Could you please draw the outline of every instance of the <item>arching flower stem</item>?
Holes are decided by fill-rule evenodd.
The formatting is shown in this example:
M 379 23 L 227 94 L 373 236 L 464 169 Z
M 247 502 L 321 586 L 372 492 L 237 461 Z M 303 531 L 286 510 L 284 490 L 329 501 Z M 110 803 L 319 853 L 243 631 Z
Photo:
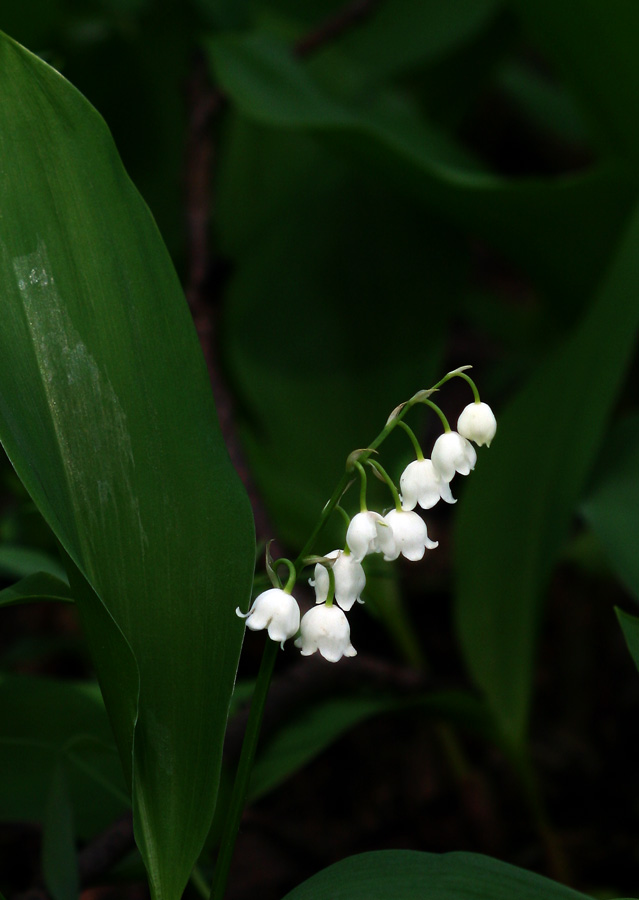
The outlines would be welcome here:
M 247 796 L 250 777 L 261 726 L 265 704 L 279 646 L 273 640 L 266 640 L 261 663 L 252 698 L 243 742 L 230 801 L 227 810 L 211 889 L 210 900 L 223 900 L 236 839 Z
M 424 455 L 419 442 L 414 432 L 403 420 L 399 420 L 397 424 L 406 432 L 413 446 L 417 460 L 421 461 L 424 460 Z
M 382 465 L 376 460 L 372 459 L 368 459 L 367 462 L 369 466 L 377 471 L 389 488 L 393 496 L 395 506 L 398 511 L 402 511 L 401 499 L 400 498 L 396 487 L 392 480 Z
M 272 563 L 273 570 L 275 570 L 281 565 L 285 565 L 289 571 L 289 577 L 286 584 L 283 588 L 285 593 L 290 594 L 294 587 L 298 577 L 298 574 L 295 566 L 293 562 L 286 558 L 281 558 Z
M 477 387 L 474 381 L 464 372 L 459 372 L 458 376 L 466 381 L 470 386 L 473 392 L 475 403 L 480 403 L 480 395 Z
M 350 517 L 344 508 L 338 503 L 335 508 L 336 511 L 341 514 L 341 515 L 344 520 L 347 530 L 350 523 Z M 346 544 L 343 551 L 346 555 L 350 555 L 350 550 Z
M 358 472 L 360 479 L 360 512 L 364 512 L 367 511 L 366 493 L 367 491 L 367 476 L 364 467 L 359 461 L 355 461 L 354 466 Z
M 330 607 L 333 605 L 333 601 L 335 593 L 335 575 L 332 564 L 328 566 L 324 566 L 327 570 L 329 578 L 329 586 L 328 591 L 327 598 L 325 602 L 326 607 Z
M 451 432 L 451 428 L 447 418 L 439 407 L 433 402 L 427 398 L 422 398 L 419 402 L 428 406 L 434 410 L 440 419 L 445 433 Z
M 465 365 L 453 370 L 445 375 L 440 381 L 436 383 L 431 390 L 431 392 L 438 389 L 440 387 L 445 383 L 455 377 L 459 377 L 465 380 L 470 386 L 473 392 L 475 402 L 477 403 L 481 402 L 478 389 L 474 381 L 465 372 L 473 366 Z

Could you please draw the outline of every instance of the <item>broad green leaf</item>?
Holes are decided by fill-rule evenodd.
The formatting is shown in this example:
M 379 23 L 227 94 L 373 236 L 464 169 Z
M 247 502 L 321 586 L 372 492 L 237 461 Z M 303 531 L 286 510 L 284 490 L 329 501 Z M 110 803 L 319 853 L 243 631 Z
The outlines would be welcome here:
M 553 83 L 539 71 L 537 67 L 527 66 L 519 61 L 510 61 L 500 69 L 497 75 L 499 88 L 513 101 L 517 104 L 518 108 L 530 121 L 536 132 L 553 134 L 570 146 L 587 146 L 589 142 L 589 133 L 583 117 L 571 94 L 564 85 Z
M 65 578 L 65 570 L 58 560 L 41 551 L 28 547 L 4 544 L 0 548 L 0 573 L 12 577 L 24 577 L 40 573 L 47 573 L 59 579 Z
M 423 0 L 419 4 L 409 0 L 396 0 L 391 4 L 381 4 L 368 18 L 322 50 L 321 57 L 337 55 L 355 60 L 366 69 L 368 76 L 380 81 L 424 64 L 437 62 L 471 39 L 495 14 L 501 5 L 499 0 L 450 0 L 444 5 L 435 0 Z
M 209 26 L 221 30 L 235 30 L 246 27 L 250 19 L 248 0 L 191 0 L 193 6 Z
M 117 752 L 100 692 L 96 684 L 45 679 L 14 675 L 0 675 L 0 820 L 44 820 L 46 800 L 56 764 L 63 762 L 78 836 L 86 840 L 101 831 L 130 806 Z
M 384 696 L 372 697 L 346 696 L 324 700 L 305 709 L 280 728 L 259 750 L 252 774 L 248 800 L 253 801 L 277 786 L 317 756 L 350 729 L 372 716 L 396 713 L 417 709 L 439 720 L 454 721 L 456 725 L 485 733 L 489 728 L 484 708 L 472 695 L 459 692 L 437 692 L 430 694 L 407 698 Z M 393 728 L 393 719 L 389 718 L 389 728 Z
M 287 894 L 283 900 L 334 900 L 342 896 L 354 900 L 454 900 L 555 900 L 589 900 L 585 895 L 541 876 L 500 861 L 476 854 L 461 852 L 438 854 L 407 850 L 387 850 L 365 853 L 347 858 L 321 871 Z
M 575 4 L 569 0 L 510 0 L 510 4 L 528 26 L 538 48 L 545 50 L 579 96 L 594 125 L 598 128 L 602 141 L 627 158 L 635 167 L 639 157 L 639 138 L 637 130 L 637 98 L 639 94 L 639 56 L 636 51 L 636 36 L 639 31 L 639 6 L 631 0 L 610 0 L 606 5 L 596 0 L 580 0 L 577 20 Z
M 44 882 L 54 900 L 76 900 L 79 895 L 79 880 L 72 806 L 62 763 L 58 762 L 54 767 L 46 805 L 43 826 L 42 851 L 42 868 Z
M 457 625 L 467 665 L 488 699 L 508 741 L 520 746 L 526 732 L 540 606 L 543 592 L 606 429 L 610 413 L 630 361 L 639 322 L 639 258 L 636 250 L 639 239 L 639 212 L 633 218 L 610 271 L 596 293 L 589 310 L 572 335 L 553 352 L 499 418 L 499 432 L 490 450 L 480 450 L 476 472 L 471 475 L 456 520 Z
M 622 610 L 617 608 L 616 613 L 625 637 L 628 648 L 637 668 L 639 669 L 639 618 L 630 615 Z
M 317 756 L 348 730 L 371 716 L 392 710 L 399 702 L 391 698 L 357 697 L 342 697 L 328 700 L 310 706 L 280 729 L 259 751 L 252 773 L 249 791 L 249 802 L 254 801 L 277 786 Z
M 208 41 L 207 47 L 216 78 L 244 115 L 271 128 L 305 131 L 329 141 L 344 155 L 366 163 L 377 181 L 381 171 L 412 198 L 416 197 L 446 219 L 478 235 L 501 249 L 557 294 L 573 297 L 588 288 L 606 265 L 622 225 L 631 208 L 636 192 L 628 189 L 624 175 L 605 165 L 584 174 L 548 179 L 512 180 L 498 177 L 480 168 L 453 139 L 420 116 L 402 96 L 379 94 L 373 103 L 353 108 L 333 98 L 290 53 L 288 48 L 259 33 L 243 37 L 224 37 Z
M 639 416 L 635 414 L 628 417 L 616 426 L 603 446 L 593 486 L 582 506 L 581 511 L 601 542 L 613 567 L 629 590 L 639 599 L 639 556 L 637 552 L 639 545 Z
M 51 601 L 74 602 L 68 583 L 48 573 L 41 572 L 36 574 L 28 576 L 10 587 L 0 591 L 0 606 L 7 606 L 30 602 L 46 602 Z
M 69 575 L 133 797 L 136 838 L 148 869 L 154 897 L 171 900 L 180 896 L 212 819 L 227 712 L 243 633 L 235 608 L 246 603 L 254 565 L 253 529 L 248 501 L 229 461 L 219 430 L 203 358 L 175 272 L 149 212 L 125 173 L 104 122 L 82 96 L 56 72 L 6 37 L 0 37 L 0 140 L 3 163 L 0 181 L 4 223 L 0 235 L 0 278 L 3 328 L 0 334 L 0 436 L 10 460 L 68 556 Z

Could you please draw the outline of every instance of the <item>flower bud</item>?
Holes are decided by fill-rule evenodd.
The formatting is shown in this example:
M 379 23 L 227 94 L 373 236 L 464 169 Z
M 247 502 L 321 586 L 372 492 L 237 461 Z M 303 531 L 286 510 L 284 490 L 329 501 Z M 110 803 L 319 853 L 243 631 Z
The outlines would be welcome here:
M 429 539 L 427 533 L 427 526 L 423 520 L 417 513 L 410 511 L 393 509 L 385 516 L 385 520 L 392 529 L 396 544 L 402 555 L 408 560 L 415 561 L 422 559 L 426 548 L 433 549 L 437 547 L 439 543 Z
M 331 662 L 336 662 L 343 656 L 352 657 L 356 655 L 356 651 L 350 642 L 350 629 L 348 621 L 343 611 L 335 605 L 330 606 L 322 605 L 311 609 L 302 617 L 300 637 L 295 641 L 295 646 L 301 649 L 301 654 L 305 656 L 311 655 L 318 650 L 323 657 Z
M 253 631 L 268 629 L 268 635 L 272 640 L 283 643 L 286 639 L 293 637 L 298 631 L 300 626 L 300 611 L 296 600 L 289 594 L 279 588 L 272 588 L 260 594 L 254 601 L 248 613 L 244 614 L 238 607 L 235 611 L 237 615 L 246 619 L 246 626 Z
M 423 509 L 430 509 L 441 499 L 448 503 L 456 503 L 452 495 L 449 484 L 438 476 L 430 459 L 423 459 L 414 461 L 407 466 L 400 479 L 400 486 L 402 506 L 406 510 L 413 510 L 418 502 Z
M 431 456 L 433 466 L 438 477 L 445 482 L 450 482 L 457 472 L 466 476 L 475 466 L 477 457 L 475 450 L 467 439 L 456 432 L 443 433 L 435 442 Z
M 361 562 L 366 555 L 377 552 L 382 552 L 386 561 L 397 559 L 399 553 L 394 540 L 392 531 L 379 513 L 368 511 L 363 511 L 354 516 L 349 525 L 346 537 L 346 541 L 353 557 L 357 562 Z
M 497 426 L 496 419 L 489 405 L 482 402 L 474 402 L 465 407 L 458 420 L 457 427 L 459 434 L 465 438 L 471 440 L 479 446 L 485 445 L 489 447 L 496 433 Z
M 360 562 L 355 559 L 352 554 L 348 554 L 341 550 L 334 550 L 324 556 L 330 559 L 334 559 L 333 570 L 335 581 L 335 600 L 343 610 L 349 611 L 356 601 L 362 603 L 361 593 L 365 586 L 366 580 L 364 570 Z M 316 603 L 324 603 L 327 599 L 329 588 L 329 575 L 326 567 L 320 563 L 315 566 L 314 579 L 309 579 L 309 584 L 315 587 L 316 597 Z

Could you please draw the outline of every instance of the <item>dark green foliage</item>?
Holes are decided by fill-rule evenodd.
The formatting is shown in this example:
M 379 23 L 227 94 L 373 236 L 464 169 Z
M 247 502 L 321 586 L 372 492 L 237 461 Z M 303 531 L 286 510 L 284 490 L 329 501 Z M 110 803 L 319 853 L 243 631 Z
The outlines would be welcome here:
M 0 44 L 0 438 L 31 502 L 5 462 L 0 473 L 7 501 L 0 509 L 0 608 L 62 601 L 78 611 L 100 686 L 15 675 L 16 656 L 6 651 L 0 683 L 0 769 L 13 775 L 0 781 L 0 818 L 44 822 L 43 875 L 54 900 L 76 895 L 75 840 L 89 840 L 132 803 L 138 841 L 157 898 L 179 898 L 213 819 L 222 742 L 243 631 L 233 609 L 247 603 L 255 550 L 248 504 L 226 454 L 202 359 L 173 266 L 190 286 L 194 272 L 193 222 L 210 213 L 202 278 L 205 313 L 215 308 L 213 366 L 229 388 L 237 433 L 272 529 L 287 548 L 300 549 L 339 477 L 348 453 L 372 440 L 392 408 L 457 365 L 475 363 L 482 397 L 496 409 L 500 426 L 492 449 L 480 451 L 476 473 L 452 483 L 458 506 L 425 514 L 449 568 L 424 565 L 416 577 L 399 568 L 390 579 L 373 562 L 368 572 L 373 653 L 393 643 L 406 662 L 423 664 L 428 637 L 410 624 L 427 618 L 416 602 L 454 609 L 453 689 L 407 698 L 398 692 L 325 696 L 287 718 L 261 748 L 250 792 L 261 798 L 371 716 L 430 715 L 526 759 L 543 616 L 558 562 L 586 580 L 597 562 L 597 591 L 617 629 L 609 596 L 639 595 L 639 398 L 633 357 L 639 320 L 639 136 L 639 12 L 632 1 L 564 0 L 381 0 L 339 25 L 346 8 L 333 0 L 188 0 L 25 0 L 0 11 L 0 27 L 42 59 L 3 37 Z M 583 898 L 570 889 L 479 856 L 391 853 L 347 859 L 296 888 L 286 897 L 379 897 Z M 411 457 L 409 444 L 395 435 L 384 448 L 384 463 L 395 478 Z M 452 422 L 471 394 L 458 382 L 440 395 Z M 335 515 L 313 551 L 325 552 L 343 543 L 343 522 Z M 414 417 L 427 456 L 439 426 L 434 418 Z M 631 655 L 637 662 L 637 618 L 618 612 Z M 195 160 L 204 158 L 208 175 L 185 200 Z M 118 154 L 157 221 L 171 260 L 145 205 L 124 172 Z M 579 531 L 590 550 L 585 565 L 571 542 Z M 198 119 L 213 97 L 214 117 Z

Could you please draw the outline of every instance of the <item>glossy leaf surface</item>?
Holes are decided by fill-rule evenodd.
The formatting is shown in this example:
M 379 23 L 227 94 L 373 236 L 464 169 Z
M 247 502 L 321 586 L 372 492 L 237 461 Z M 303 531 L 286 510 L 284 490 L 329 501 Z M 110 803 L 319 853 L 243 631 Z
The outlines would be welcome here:
M 232 468 L 221 437 L 203 359 L 175 272 L 150 214 L 123 169 L 104 122 L 80 94 L 54 70 L 4 36 L 0 40 L 0 140 L 3 163 L 0 182 L 3 212 L 0 252 L 3 327 L 0 336 L 0 436 L 13 465 L 68 556 L 68 571 L 133 796 L 136 837 L 148 869 L 154 897 L 179 898 L 213 816 L 225 724 L 243 631 L 234 609 L 247 601 L 254 558 L 252 522 L 247 498 Z

